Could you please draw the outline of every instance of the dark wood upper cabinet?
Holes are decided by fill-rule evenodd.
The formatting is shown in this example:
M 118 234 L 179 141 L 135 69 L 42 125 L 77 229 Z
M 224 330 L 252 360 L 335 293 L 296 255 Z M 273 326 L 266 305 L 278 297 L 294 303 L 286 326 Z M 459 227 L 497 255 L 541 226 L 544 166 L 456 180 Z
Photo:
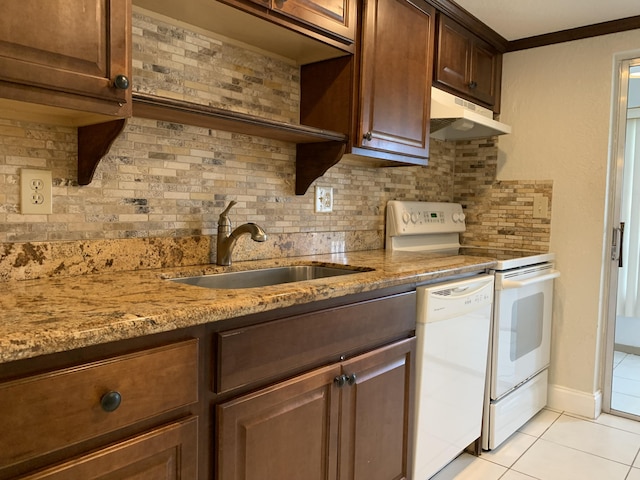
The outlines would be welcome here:
M 447 16 L 439 14 L 438 19 L 438 30 L 434 81 L 448 90 L 463 97 L 499 112 L 502 56 L 496 49 Z
M 356 34 L 357 18 L 357 0 L 222 0 L 222 2 L 261 17 L 266 18 L 273 22 L 311 37 L 322 40 L 346 51 L 352 52 Z
M 85 113 L 74 120 L 76 125 L 95 123 L 94 113 L 111 117 L 127 117 L 131 115 L 131 1 L 109 0 L 79 2 L 71 1 L 43 2 L 39 0 L 24 0 L 19 2 L 9 2 L 3 6 L 3 13 L 0 17 L 0 98 L 63 108 Z
M 363 26 L 360 90 L 360 116 L 353 147 L 384 151 L 421 158 L 428 158 L 430 97 L 434 36 L 435 10 L 426 4 L 414 3 L 404 0 L 376 0 L 365 2 Z
M 303 22 L 344 39 L 348 44 L 353 43 L 355 38 L 357 19 L 356 0 L 272 0 L 272 9 L 278 12 Z
M 363 5 L 362 18 L 361 46 L 354 56 L 328 60 L 303 66 L 301 70 L 301 122 L 307 125 L 342 132 L 350 136 L 346 152 L 358 155 L 396 163 L 426 165 L 428 156 L 430 96 L 435 31 L 434 26 L 435 10 L 427 3 L 402 0 L 366 0 Z
M 131 0 L 103 0 L 42 2 L 38 0 L 7 2 L 0 17 L 0 110 L 13 118 L 79 127 L 78 140 L 78 184 L 85 185 L 90 183 L 97 164 L 123 129 L 127 118 L 132 115 L 131 72 Z

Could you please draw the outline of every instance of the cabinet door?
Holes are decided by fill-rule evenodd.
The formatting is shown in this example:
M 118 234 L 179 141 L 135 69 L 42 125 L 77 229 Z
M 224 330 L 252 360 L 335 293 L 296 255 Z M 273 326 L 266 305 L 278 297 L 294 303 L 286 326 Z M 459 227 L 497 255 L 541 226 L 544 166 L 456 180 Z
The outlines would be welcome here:
M 339 400 L 339 389 L 334 384 L 334 378 L 340 374 L 340 365 L 327 367 L 222 404 L 217 407 L 217 479 L 222 480 L 274 480 L 293 479 L 316 480 L 335 480 L 336 476 Z
M 361 115 L 355 143 L 359 147 L 424 158 L 428 158 L 429 132 L 430 92 L 432 77 L 435 11 L 431 6 L 422 3 L 420 8 L 406 0 L 366 0 L 364 4 L 361 75 Z
M 193 417 L 158 429 L 78 458 L 58 466 L 47 469 L 36 474 L 21 477 L 22 480 L 85 480 L 110 478 L 125 480 L 172 480 L 197 478 L 197 419 Z
M 439 16 L 438 45 L 436 63 L 436 80 L 461 92 L 466 92 L 470 81 L 471 49 L 471 38 L 468 32 L 461 26 L 444 16 Z
M 471 59 L 471 77 L 473 84 L 471 94 L 482 103 L 492 107 L 499 105 L 499 93 L 501 77 L 501 55 L 488 45 L 483 42 L 476 40 L 473 44 Z M 499 111 L 495 107 L 494 111 Z
M 356 23 L 356 0 L 273 0 L 273 4 L 272 8 L 278 12 L 306 23 L 343 38 L 350 43 L 355 39 Z
M 412 437 L 411 425 L 413 408 L 412 380 L 414 367 L 415 337 L 382 348 L 356 358 L 343 364 L 343 370 L 352 385 L 345 385 L 341 390 L 342 395 L 340 437 L 341 452 L 339 470 L 339 480 L 394 480 L 407 478 L 411 459 Z
M 441 15 L 439 19 L 438 44 L 436 59 L 435 80 L 439 83 L 449 87 L 471 100 L 476 101 L 488 107 L 495 107 L 498 103 L 500 82 L 501 76 L 501 55 L 491 46 L 451 19 Z
M 124 75 L 130 80 L 131 18 L 131 0 L 60 0 L 56 1 L 22 0 L 18 2 L 5 2 L 0 20 L 0 96 L 11 99 L 57 106 L 111 115 L 128 116 L 131 112 L 131 89 L 120 89 L 113 86 L 116 75 Z

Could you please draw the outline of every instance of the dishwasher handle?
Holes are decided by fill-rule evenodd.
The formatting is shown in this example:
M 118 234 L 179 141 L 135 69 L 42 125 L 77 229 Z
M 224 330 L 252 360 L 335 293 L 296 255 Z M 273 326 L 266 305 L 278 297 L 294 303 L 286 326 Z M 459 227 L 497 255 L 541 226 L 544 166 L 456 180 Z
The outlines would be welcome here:
M 542 282 L 554 279 L 560 276 L 560 272 L 556 270 L 552 270 L 547 274 L 537 276 L 523 280 L 503 280 L 501 283 L 503 289 L 519 288 Z
M 450 286 L 443 285 L 439 285 L 432 287 L 424 287 L 426 291 L 430 291 L 434 295 L 443 296 L 452 299 L 456 299 L 456 300 L 474 295 L 482 291 L 488 287 L 492 288 L 495 279 L 491 276 L 485 276 L 478 280 L 460 285 L 454 284 Z

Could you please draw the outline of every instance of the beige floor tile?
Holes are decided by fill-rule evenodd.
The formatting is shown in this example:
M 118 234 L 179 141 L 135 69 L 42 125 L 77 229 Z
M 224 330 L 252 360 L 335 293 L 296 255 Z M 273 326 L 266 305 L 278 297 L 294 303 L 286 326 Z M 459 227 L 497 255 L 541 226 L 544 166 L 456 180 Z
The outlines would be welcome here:
M 632 464 L 640 448 L 640 435 L 635 434 L 597 423 L 566 415 L 562 415 L 540 438 L 545 440 L 628 465 Z
M 630 467 L 619 463 L 545 440 L 540 438 L 514 465 L 512 469 L 518 472 L 543 480 L 624 480 Z
M 622 430 L 633 433 L 640 434 L 640 422 L 630 419 L 614 415 L 603 413 L 593 422 L 605 425 Z
M 506 467 L 511 467 L 521 456 L 537 439 L 536 437 L 518 432 L 516 432 L 511 436 L 499 447 L 491 451 L 482 452 L 481 458 Z
M 540 480 L 535 477 L 533 477 L 511 470 L 510 470 L 504 474 L 501 478 L 500 476 L 500 480 Z
M 541 411 L 518 430 L 519 432 L 534 436 L 539 437 L 560 417 L 561 413 L 546 408 Z
M 462 454 L 436 475 L 430 480 L 498 480 L 507 470 L 507 468 L 468 454 Z

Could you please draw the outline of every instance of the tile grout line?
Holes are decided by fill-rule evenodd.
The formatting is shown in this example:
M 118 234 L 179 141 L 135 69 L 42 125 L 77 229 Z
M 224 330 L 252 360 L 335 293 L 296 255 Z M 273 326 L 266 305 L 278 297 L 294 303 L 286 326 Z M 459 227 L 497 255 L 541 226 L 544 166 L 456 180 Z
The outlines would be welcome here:
M 548 410 L 554 412 L 559 413 L 558 417 L 553 420 L 539 435 L 533 435 L 517 430 L 516 432 L 535 438 L 531 445 L 528 446 L 511 464 L 507 469 L 499 478 L 500 479 L 507 475 L 509 471 L 513 471 L 531 477 L 532 479 L 541 480 L 526 473 L 513 469 L 513 467 L 540 439 L 555 423 L 565 412 L 559 412 L 552 410 Z M 487 461 L 492 461 L 487 459 Z M 498 464 L 493 462 L 491 463 Z
M 559 415 L 537 436 L 533 436 L 535 440 L 513 463 L 508 469 L 507 471 L 513 471 L 521 474 L 526 475 L 537 480 L 543 480 L 532 476 L 524 472 L 517 470 L 513 469 L 513 467 L 537 442 L 541 440 L 543 435 L 560 419 L 565 412 L 561 411 Z

